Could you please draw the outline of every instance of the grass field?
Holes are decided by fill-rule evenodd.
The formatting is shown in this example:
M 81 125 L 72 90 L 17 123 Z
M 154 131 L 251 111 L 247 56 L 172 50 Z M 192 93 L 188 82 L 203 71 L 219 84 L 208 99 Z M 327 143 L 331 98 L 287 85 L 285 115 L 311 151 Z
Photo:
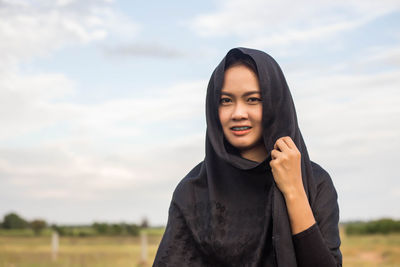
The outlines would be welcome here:
M 130 266 L 135 267 L 139 266 L 144 267 L 151 266 L 162 234 L 162 230 L 154 229 L 149 229 L 147 234 L 148 242 L 148 261 L 145 263 L 140 262 L 141 256 L 141 244 L 140 237 L 121 236 L 121 237 L 114 236 L 86 237 L 60 237 L 59 251 L 56 260 L 52 259 L 50 242 L 51 236 L 47 235 L 39 237 L 31 236 L 27 233 L 28 236 L 22 236 L 15 233 L 8 234 L 4 233 L 0 233 L 0 267 L 48 267 L 52 266 L 57 267 L 65 266 L 114 267 Z
M 374 266 L 385 267 L 400 267 L 400 234 L 394 234 L 384 235 L 380 234 L 361 236 L 348 236 L 341 234 L 342 242 L 341 250 L 343 255 L 344 262 L 343 266 L 355 266 L 370 267 Z
M 151 266 L 162 234 L 162 230 L 148 230 L 148 239 L 149 243 L 148 252 L 148 262 L 145 264 L 140 263 L 140 237 L 64 237 L 60 238 L 60 247 L 57 260 L 53 261 L 51 256 L 50 241 L 50 236 L 46 235 L 41 237 L 8 235 L 0 234 L 0 267 L 28 267 L 73 266 L 105 267 L 140 266 L 146 267 Z M 386 267 L 393 266 L 400 266 L 400 234 L 384 235 L 358 236 L 346 236 L 342 234 L 342 245 L 341 249 L 344 257 L 344 266 L 381 266 Z

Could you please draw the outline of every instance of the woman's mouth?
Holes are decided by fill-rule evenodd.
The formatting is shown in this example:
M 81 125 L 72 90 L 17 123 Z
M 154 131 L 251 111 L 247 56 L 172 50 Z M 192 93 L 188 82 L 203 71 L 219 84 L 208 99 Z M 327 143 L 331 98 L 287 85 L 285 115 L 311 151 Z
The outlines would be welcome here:
M 239 136 L 247 134 L 249 131 L 250 133 L 250 131 L 252 127 L 248 126 L 241 126 L 235 127 L 237 126 L 229 128 L 232 130 L 233 134 Z

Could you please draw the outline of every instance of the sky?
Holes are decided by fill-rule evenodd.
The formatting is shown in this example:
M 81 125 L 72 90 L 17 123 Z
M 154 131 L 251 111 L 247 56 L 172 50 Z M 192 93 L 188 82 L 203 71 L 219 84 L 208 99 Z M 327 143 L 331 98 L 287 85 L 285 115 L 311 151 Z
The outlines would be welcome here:
M 139 223 L 145 216 L 151 225 L 165 225 L 172 194 L 178 182 L 205 157 L 205 100 L 207 84 L 213 70 L 231 48 L 241 46 L 263 50 L 275 58 L 282 68 L 294 99 L 300 128 L 311 159 L 330 173 L 338 194 L 341 221 L 375 219 L 385 217 L 400 218 L 400 178 L 398 167 L 400 155 L 400 2 L 396 0 L 280 1 L 242 0 L 188 1 L 36 0 L 0 0 L 0 218 L 13 211 L 30 221 L 39 217 L 50 223 L 67 224 L 89 224 L 95 221 Z

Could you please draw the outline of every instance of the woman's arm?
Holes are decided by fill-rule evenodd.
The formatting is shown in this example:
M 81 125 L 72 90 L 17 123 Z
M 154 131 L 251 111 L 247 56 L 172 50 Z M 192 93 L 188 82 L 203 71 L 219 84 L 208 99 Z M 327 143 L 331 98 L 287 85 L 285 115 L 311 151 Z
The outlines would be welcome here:
M 278 187 L 283 194 L 286 204 L 292 230 L 292 234 L 297 234 L 309 228 L 315 223 L 315 219 L 308 201 L 308 199 L 303 186 L 301 171 L 301 154 L 290 137 L 282 137 L 277 140 L 271 153 L 272 160 L 270 162 L 271 169 L 276 183 Z
M 275 182 L 284 196 L 290 221 L 297 261 L 299 266 L 341 266 L 341 255 L 339 249 L 340 239 L 335 237 L 340 233 L 334 231 L 337 229 L 338 217 L 337 196 L 330 178 L 324 181 L 318 191 L 316 200 L 317 206 L 315 210 L 317 211 L 315 218 L 303 186 L 301 171 L 301 155 L 296 146 L 290 137 L 282 137 L 276 141 L 274 148 L 271 152 L 272 159 L 270 163 Z M 334 240 L 328 245 L 321 232 L 320 226 L 328 238 Z M 325 197 L 318 199 L 322 191 Z M 323 207 L 329 207 L 324 209 Z
M 303 187 L 299 190 L 295 191 L 289 193 L 283 194 L 285 199 L 286 204 L 290 221 L 293 236 L 311 227 L 315 223 L 315 219 L 310 206 L 308 200 L 307 196 Z

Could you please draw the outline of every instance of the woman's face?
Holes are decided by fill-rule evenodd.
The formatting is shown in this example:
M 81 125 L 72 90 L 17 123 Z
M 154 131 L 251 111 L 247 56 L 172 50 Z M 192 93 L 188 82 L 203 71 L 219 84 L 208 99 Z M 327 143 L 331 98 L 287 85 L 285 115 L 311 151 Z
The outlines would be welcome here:
M 223 86 L 221 90 L 221 95 L 219 107 L 219 117 L 225 137 L 230 144 L 240 150 L 242 154 L 260 149 L 264 149 L 262 139 L 262 103 L 258 79 L 255 73 L 249 67 L 242 65 L 237 65 L 229 68 L 225 71 Z

